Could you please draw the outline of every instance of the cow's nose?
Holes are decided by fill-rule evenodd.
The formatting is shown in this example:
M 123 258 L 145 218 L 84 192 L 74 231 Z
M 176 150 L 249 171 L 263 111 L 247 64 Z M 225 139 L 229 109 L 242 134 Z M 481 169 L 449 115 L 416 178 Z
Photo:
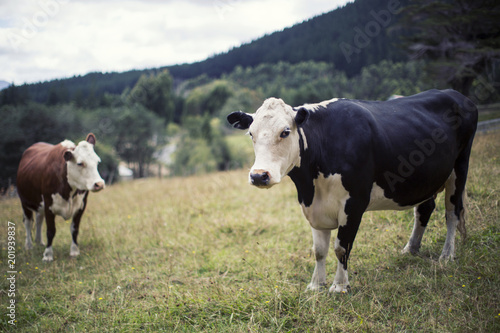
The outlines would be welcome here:
M 259 170 L 260 171 L 256 171 L 250 175 L 252 185 L 259 186 L 265 186 L 269 185 L 270 180 L 270 176 L 268 172 Z
M 92 190 L 95 192 L 99 191 L 103 189 L 104 189 L 105 185 L 104 182 L 98 182 L 96 183 L 95 183 Z

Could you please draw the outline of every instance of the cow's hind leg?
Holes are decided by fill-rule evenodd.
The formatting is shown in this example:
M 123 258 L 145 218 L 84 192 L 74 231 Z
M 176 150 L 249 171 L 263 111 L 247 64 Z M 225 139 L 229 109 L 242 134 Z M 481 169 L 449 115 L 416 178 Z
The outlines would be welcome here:
M 33 211 L 32 211 L 28 208 L 23 206 L 23 221 L 25 226 L 26 232 L 25 249 L 28 250 L 32 249 L 33 247 L 31 231 L 32 224 L 33 218 Z
M 313 238 L 313 251 L 316 259 L 316 263 L 312 278 L 310 283 L 307 287 L 308 290 L 321 290 L 326 284 L 326 258 L 328 253 L 330 240 L 331 232 L 330 230 L 317 230 L 311 227 Z
M 466 194 L 465 187 L 468 173 L 469 159 L 473 138 L 471 138 L 468 145 L 460 154 L 457 159 L 453 170 L 445 185 L 446 192 L 445 199 L 446 215 L 447 233 L 446 240 L 439 260 L 453 260 L 455 253 L 455 237 L 457 226 L 464 240 L 466 236 L 465 219 L 465 204 Z
M 45 215 L 44 214 L 44 209 L 40 209 L 37 213 L 36 216 L 36 226 L 35 243 L 41 245 L 43 245 L 42 238 L 41 233 L 42 235 L 42 228 Z
M 418 254 L 421 245 L 421 241 L 427 225 L 431 215 L 435 207 L 435 201 L 433 197 L 414 208 L 414 225 L 412 233 L 409 240 L 407 244 L 401 252 L 405 253 Z
M 446 216 L 447 234 L 444 246 L 439 260 L 453 260 L 455 253 L 455 239 L 456 229 L 458 228 L 464 240 L 466 236 L 465 221 L 465 185 L 467 173 L 467 167 L 465 170 L 459 168 L 455 168 L 446 183 L 446 193 L 445 198 Z

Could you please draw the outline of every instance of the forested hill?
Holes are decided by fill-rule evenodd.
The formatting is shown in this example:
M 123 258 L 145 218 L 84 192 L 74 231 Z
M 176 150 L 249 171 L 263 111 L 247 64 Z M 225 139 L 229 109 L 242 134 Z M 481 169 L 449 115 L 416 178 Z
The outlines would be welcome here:
M 172 66 L 168 68 L 174 77 L 191 78 L 204 74 L 214 77 L 231 72 L 236 66 L 253 67 L 262 63 L 275 63 L 282 61 L 294 64 L 305 61 L 319 61 L 333 63 L 336 69 L 344 71 L 349 77 L 358 74 L 362 67 L 377 63 L 383 60 L 401 61 L 405 58 L 403 52 L 395 45 L 398 41 L 399 32 L 391 28 L 398 19 L 398 13 L 409 2 L 406 0 L 357 0 L 342 7 L 304 22 L 260 38 L 252 42 L 233 49 L 225 53 L 217 55 L 197 63 Z
M 336 69 L 343 71 L 349 76 L 357 75 L 363 67 L 385 60 L 398 61 L 404 59 L 404 55 L 396 45 L 399 32 L 393 30 L 400 11 L 409 0 L 358 0 L 328 13 L 313 18 L 304 22 L 266 36 L 200 62 L 153 69 L 136 70 L 120 73 L 92 73 L 82 76 L 27 85 L 16 91 L 37 102 L 52 104 L 63 102 L 102 98 L 105 93 L 120 94 L 124 89 L 133 87 L 142 74 L 157 73 L 167 67 L 175 80 L 189 79 L 205 74 L 213 78 L 219 77 L 223 74 L 231 72 L 236 66 L 253 67 L 263 63 L 276 63 L 282 61 L 290 63 L 296 63 L 304 61 L 321 61 L 332 63 Z

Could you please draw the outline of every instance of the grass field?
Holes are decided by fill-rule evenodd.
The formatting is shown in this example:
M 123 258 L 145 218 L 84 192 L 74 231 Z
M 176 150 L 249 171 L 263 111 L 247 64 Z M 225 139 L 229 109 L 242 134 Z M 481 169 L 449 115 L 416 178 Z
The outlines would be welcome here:
M 478 136 L 474 145 L 468 184 L 469 204 L 468 237 L 464 244 L 457 235 L 457 260 L 446 265 L 438 261 L 446 233 L 442 194 L 425 235 L 420 256 L 399 254 L 409 238 L 413 223 L 413 212 L 370 212 L 365 214 L 351 255 L 350 272 L 351 292 L 347 294 L 318 293 L 305 291 L 315 265 L 311 254 L 312 238 L 308 224 L 300 211 L 293 183 L 288 179 L 282 184 L 269 190 L 260 190 L 247 185 L 247 171 L 227 172 L 187 178 L 149 179 L 114 185 L 99 193 L 90 195 L 89 204 L 80 229 L 80 258 L 69 258 L 70 235 L 68 222 L 57 219 L 58 232 L 54 242 L 54 263 L 41 262 L 43 247 L 37 246 L 30 252 L 24 250 L 25 233 L 18 199 L 0 200 L 1 290 L 0 331 L 5 332 L 280 332 L 500 332 L 500 133 Z M 8 324 L 7 307 L 10 303 L 7 258 L 7 221 L 15 222 L 16 258 L 16 326 Z M 337 261 L 332 250 L 328 259 L 328 283 L 332 282 Z

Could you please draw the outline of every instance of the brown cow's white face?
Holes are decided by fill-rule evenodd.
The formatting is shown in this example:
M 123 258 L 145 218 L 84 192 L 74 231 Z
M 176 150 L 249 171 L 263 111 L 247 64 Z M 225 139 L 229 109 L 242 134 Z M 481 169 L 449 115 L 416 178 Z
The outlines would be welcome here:
M 249 180 L 250 184 L 263 188 L 268 188 L 280 182 L 295 166 L 299 166 L 300 162 L 300 157 L 299 136 L 295 120 L 296 112 L 288 105 L 284 103 L 281 99 L 268 98 L 253 116 L 242 112 L 237 112 L 228 116 L 228 121 L 238 128 L 243 129 L 248 128 L 253 141 L 255 156 L 255 161 L 249 173 Z
M 98 164 L 101 160 L 94 150 L 95 138 L 94 134 L 89 134 L 86 141 L 81 141 L 74 149 L 70 149 L 65 152 L 64 157 L 67 162 L 67 170 L 68 182 L 72 188 L 75 188 L 81 190 L 87 190 L 95 192 L 102 190 L 104 188 L 105 184 L 99 173 L 97 168 Z

